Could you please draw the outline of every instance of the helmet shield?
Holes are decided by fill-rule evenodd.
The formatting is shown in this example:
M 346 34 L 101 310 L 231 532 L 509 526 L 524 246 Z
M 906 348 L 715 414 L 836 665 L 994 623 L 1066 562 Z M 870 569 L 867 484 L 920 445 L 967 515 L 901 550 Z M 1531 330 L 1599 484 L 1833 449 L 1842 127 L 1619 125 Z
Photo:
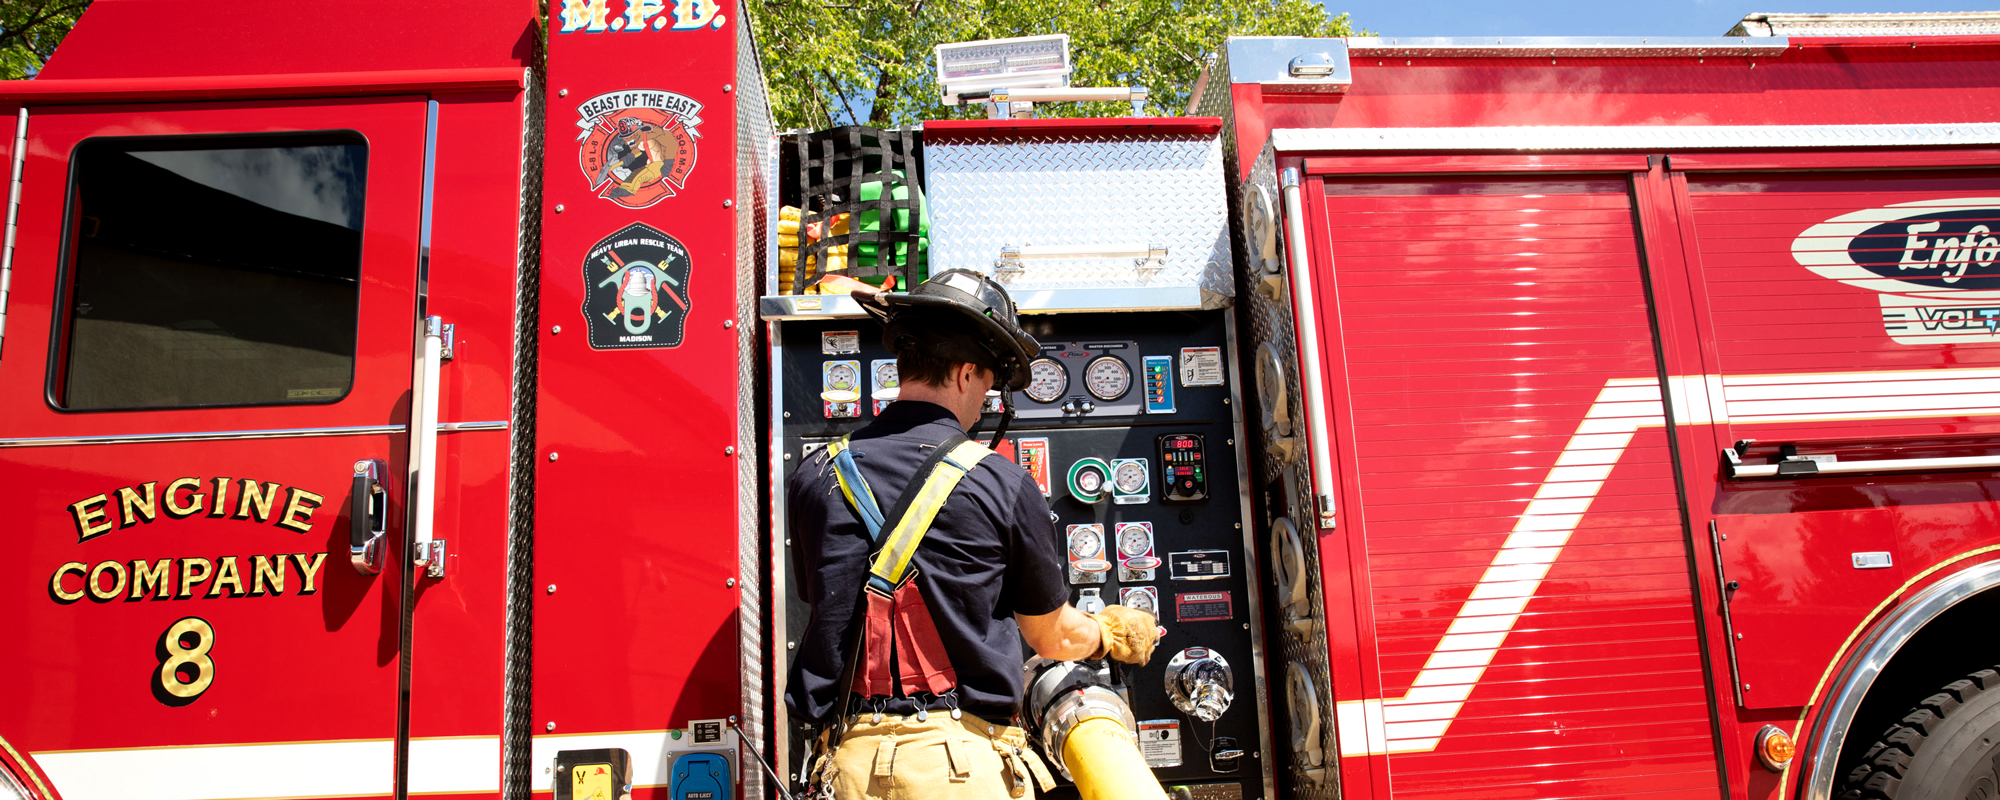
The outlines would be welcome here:
M 983 274 L 957 269 L 940 273 L 906 293 L 853 293 L 864 309 L 884 325 L 884 345 L 894 352 L 912 350 L 985 367 L 995 374 L 997 388 L 1012 392 L 1027 385 L 1028 364 L 1040 345 L 1017 325 L 1015 305 L 1004 288 Z

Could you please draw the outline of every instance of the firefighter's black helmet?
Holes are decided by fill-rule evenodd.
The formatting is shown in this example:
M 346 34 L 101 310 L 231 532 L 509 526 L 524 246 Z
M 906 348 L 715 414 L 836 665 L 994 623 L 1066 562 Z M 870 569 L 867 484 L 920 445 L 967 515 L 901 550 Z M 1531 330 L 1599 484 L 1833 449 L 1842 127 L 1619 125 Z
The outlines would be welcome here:
M 1028 383 L 1028 364 L 1041 348 L 1035 340 L 1018 326 L 1015 304 L 1004 288 L 983 274 L 963 269 L 954 269 L 933 275 L 907 293 L 853 293 L 864 309 L 884 326 L 883 344 L 893 352 L 916 351 L 985 367 L 995 374 L 997 389 L 1017 392 Z

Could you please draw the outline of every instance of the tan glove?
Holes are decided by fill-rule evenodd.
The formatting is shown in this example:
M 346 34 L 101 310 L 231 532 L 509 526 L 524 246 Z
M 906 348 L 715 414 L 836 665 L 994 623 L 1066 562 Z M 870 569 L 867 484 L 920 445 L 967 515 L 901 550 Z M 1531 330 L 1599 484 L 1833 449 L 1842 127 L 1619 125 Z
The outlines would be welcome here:
M 1159 631 L 1153 614 L 1119 605 L 1108 605 L 1100 612 L 1090 615 L 1100 626 L 1101 648 L 1092 658 L 1105 658 L 1136 665 L 1145 665 L 1149 660 L 1159 637 Z

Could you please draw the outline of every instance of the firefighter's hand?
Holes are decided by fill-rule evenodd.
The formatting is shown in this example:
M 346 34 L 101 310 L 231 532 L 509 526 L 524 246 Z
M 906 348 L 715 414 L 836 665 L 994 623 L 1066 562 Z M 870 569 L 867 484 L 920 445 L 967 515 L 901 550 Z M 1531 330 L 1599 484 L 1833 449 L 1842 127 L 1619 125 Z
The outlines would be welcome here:
M 1119 605 L 1110 605 L 1090 616 L 1099 624 L 1101 641 L 1099 650 L 1094 656 L 1136 665 L 1144 665 L 1149 661 L 1160 634 L 1154 616 L 1147 612 Z

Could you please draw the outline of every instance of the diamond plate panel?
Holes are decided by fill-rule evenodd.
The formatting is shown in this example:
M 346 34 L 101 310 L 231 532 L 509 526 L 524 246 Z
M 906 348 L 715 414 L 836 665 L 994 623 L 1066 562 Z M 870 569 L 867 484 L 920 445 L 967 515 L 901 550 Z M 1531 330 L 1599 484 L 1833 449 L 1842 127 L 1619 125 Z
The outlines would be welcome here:
M 932 213 L 931 250 L 935 270 L 964 267 L 991 274 L 1004 246 L 1162 244 L 1169 250 L 1163 267 L 1141 271 L 1131 258 L 1031 259 L 1021 273 L 994 275 L 1015 294 L 1036 290 L 1189 287 L 1200 289 L 1204 309 L 1228 306 L 1235 293 L 1220 138 L 1213 135 L 1181 134 L 1134 137 L 1088 136 L 1018 136 L 926 142 L 926 185 Z
M 1299 663 L 1306 668 L 1315 686 L 1322 765 L 1315 770 L 1302 763 L 1302 755 L 1295 751 L 1286 762 L 1291 768 L 1292 797 L 1330 800 L 1338 796 L 1338 765 L 1333 686 L 1330 673 L 1323 588 L 1320 580 L 1307 580 L 1309 617 L 1303 633 L 1286 626 L 1275 644 L 1281 664 Z M 1286 390 L 1296 406 L 1302 396 L 1289 280 L 1280 282 L 1280 290 L 1274 298 L 1245 285 L 1240 311 L 1248 315 L 1251 342 L 1244 352 L 1252 352 L 1266 342 L 1277 348 L 1284 366 Z M 1272 431 L 1259 430 L 1261 459 L 1256 467 L 1260 486 L 1283 485 L 1293 526 L 1306 535 L 1301 536 L 1306 575 L 1320 576 L 1319 537 L 1309 533 L 1317 530 L 1310 482 L 1301 471 L 1302 457 L 1286 462 L 1272 456 L 1278 442 Z M 1275 198 L 1280 197 L 1273 148 L 1267 141 L 1243 186 L 1263 186 Z M 1267 524 L 1259 531 L 1268 541 L 1271 527 Z M 1288 249 L 1280 246 L 1278 259 L 1286 260 Z M 1237 191 L 1238 204 L 1248 191 Z M 1290 742 L 1291 730 L 1279 739 Z M 1246 280 L 1256 279 L 1246 268 Z
M 751 443 L 758 442 L 757 421 L 761 412 L 758 341 L 750 326 L 738 326 L 738 351 L 737 468 L 738 486 L 739 663 L 741 667 L 741 729 L 759 754 L 775 752 L 766 725 L 769 682 L 765 667 L 770 661 L 764 635 L 764 542 L 760 465 Z M 767 244 L 774 241 L 768 228 L 777 189 L 768 182 L 774 169 L 771 159 L 775 133 L 759 53 L 748 24 L 737 26 L 736 156 L 736 320 L 755 319 L 759 279 L 768 269 Z M 768 787 L 763 769 L 742 768 L 740 776 L 744 800 L 762 800 L 774 788 L 783 793 L 783 787 Z M 747 5 L 737 4 L 737 20 L 748 20 Z
M 2000 32 L 2000 14 L 1989 12 L 1943 13 L 1918 13 L 1781 14 L 1751 14 L 1730 31 L 1731 36 L 1887 36 L 1988 35 Z
M 517 274 L 512 403 L 509 430 L 510 471 L 505 624 L 505 660 L 501 796 L 507 800 L 529 800 L 532 796 L 531 718 L 532 702 L 534 507 L 536 391 L 535 386 L 538 359 L 539 303 L 546 76 L 542 66 L 531 68 L 525 84 L 519 224 L 517 236 Z

